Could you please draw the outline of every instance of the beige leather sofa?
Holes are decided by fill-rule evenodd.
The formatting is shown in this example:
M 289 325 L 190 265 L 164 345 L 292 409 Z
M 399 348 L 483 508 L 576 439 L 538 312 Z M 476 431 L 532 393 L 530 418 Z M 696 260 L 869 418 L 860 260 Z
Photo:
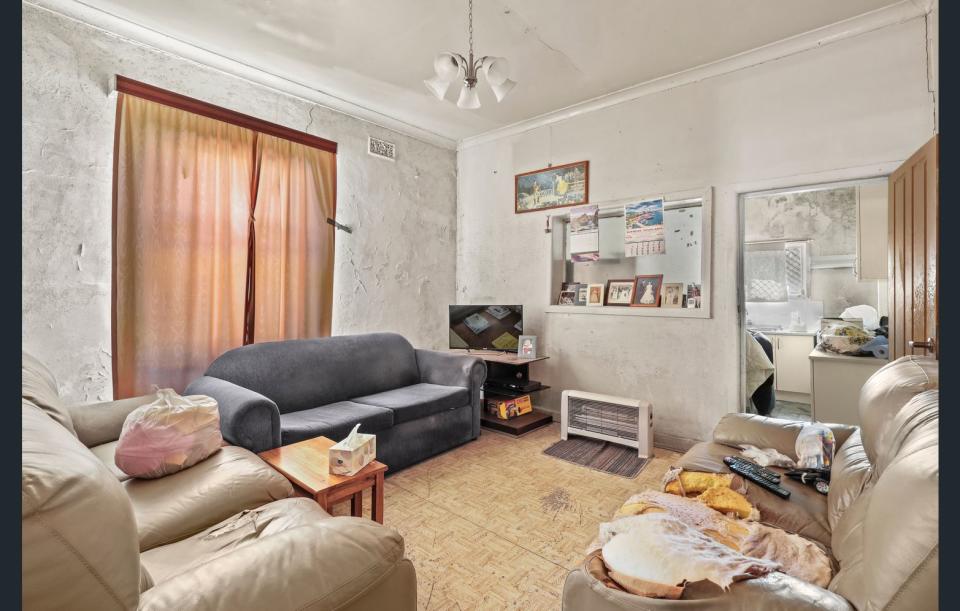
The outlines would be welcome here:
M 587 564 L 568 575 L 564 586 L 563 609 L 572 611 L 645 610 L 651 609 L 796 610 L 802 609 L 915 611 L 938 609 L 938 374 L 936 361 L 906 356 L 883 367 L 870 378 L 861 391 L 859 409 L 861 428 L 833 425 L 837 446 L 829 495 L 824 496 L 786 477 L 781 482 L 793 492 L 787 502 L 754 485 L 746 496 L 760 511 L 762 520 L 818 542 L 834 557 L 838 569 L 826 590 L 779 573 L 735 583 L 726 593 L 706 581 L 688 586 L 681 601 L 642 598 L 604 586 L 596 566 Z M 796 459 L 794 444 L 802 423 L 731 413 L 715 427 L 712 443 L 700 443 L 684 455 L 679 465 L 692 470 L 726 472 L 722 457 L 736 453 L 738 443 L 773 448 Z
M 403 540 L 397 532 L 364 518 L 331 517 L 309 498 L 294 498 L 291 485 L 247 449 L 227 447 L 185 471 L 155 480 L 130 480 L 113 465 L 113 452 L 126 414 L 153 398 L 146 397 L 68 408 L 61 402 L 53 375 L 35 359 L 24 353 L 22 371 L 22 583 L 23 609 L 104 609 L 251 610 L 321 609 L 368 610 L 416 608 L 416 574 L 410 561 L 404 558 Z

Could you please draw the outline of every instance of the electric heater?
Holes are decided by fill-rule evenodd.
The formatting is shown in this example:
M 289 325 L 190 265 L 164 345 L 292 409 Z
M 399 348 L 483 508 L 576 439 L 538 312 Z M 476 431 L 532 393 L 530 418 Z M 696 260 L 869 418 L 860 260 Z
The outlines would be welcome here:
M 561 415 L 561 439 L 567 439 L 569 435 L 584 436 L 636 448 L 640 457 L 649 458 L 654 456 L 653 441 L 653 410 L 651 402 L 579 391 L 566 390 L 562 391 Z

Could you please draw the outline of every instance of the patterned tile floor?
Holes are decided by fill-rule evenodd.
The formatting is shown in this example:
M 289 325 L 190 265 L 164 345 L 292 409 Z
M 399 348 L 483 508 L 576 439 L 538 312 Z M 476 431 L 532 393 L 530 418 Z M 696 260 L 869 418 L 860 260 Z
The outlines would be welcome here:
M 596 536 L 598 524 L 609 518 L 629 495 L 648 487 L 657 487 L 663 474 L 679 455 L 661 449 L 640 474 L 631 480 L 598 472 L 541 454 L 543 450 L 559 438 L 559 425 L 555 423 L 518 439 L 485 430 L 479 439 L 386 478 L 385 493 L 385 523 L 404 535 L 407 556 L 414 562 L 418 577 L 418 605 L 421 610 L 458 609 L 494 609 L 559 610 L 563 582 L 568 572 L 581 563 L 586 548 Z M 349 504 L 341 504 L 334 510 L 337 515 L 349 514 Z M 369 513 L 369 496 L 365 497 L 365 511 Z

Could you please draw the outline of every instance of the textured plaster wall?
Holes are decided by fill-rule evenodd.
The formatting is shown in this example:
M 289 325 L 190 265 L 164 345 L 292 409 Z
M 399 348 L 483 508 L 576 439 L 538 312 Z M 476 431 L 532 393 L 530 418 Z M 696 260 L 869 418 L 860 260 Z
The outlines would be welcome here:
M 458 162 L 457 298 L 459 303 L 523 303 L 527 332 L 541 337 L 541 349 L 551 359 L 531 366 L 533 376 L 554 387 L 538 396 L 539 407 L 558 411 L 561 389 L 577 389 L 652 400 L 658 437 L 678 441 L 706 438 L 722 414 L 737 410 L 740 391 L 737 298 L 738 194 L 749 190 L 806 184 L 814 177 L 834 180 L 857 171 L 870 176 L 905 158 L 933 135 L 934 105 L 927 78 L 926 23 L 922 17 L 791 56 L 650 95 L 543 127 L 461 149 Z M 652 193 L 714 187 L 713 250 L 713 318 L 703 320 L 555 313 L 543 312 L 550 301 L 550 236 L 544 233 L 546 211 L 519 215 L 513 213 L 513 178 L 515 173 L 582 159 L 590 160 L 590 199 L 599 202 Z
M 377 126 L 115 36 L 28 4 L 23 5 L 22 71 L 23 347 L 51 366 L 67 399 L 75 401 L 111 399 L 111 216 L 112 160 L 116 98 L 109 90 L 110 78 L 117 73 L 338 142 L 338 220 L 354 229 L 353 235 L 337 232 L 333 333 L 338 334 L 383 330 L 399 331 L 419 347 L 446 346 L 446 305 L 453 302 L 455 282 L 456 153 L 384 129 Z M 366 154 L 368 134 L 383 138 L 399 146 L 396 164 Z

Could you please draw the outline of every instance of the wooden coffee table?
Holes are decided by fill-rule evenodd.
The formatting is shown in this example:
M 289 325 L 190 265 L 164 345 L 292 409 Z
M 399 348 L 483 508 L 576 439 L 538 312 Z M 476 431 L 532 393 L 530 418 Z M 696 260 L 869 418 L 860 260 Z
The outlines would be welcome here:
M 362 517 L 362 494 L 364 489 L 371 488 L 371 519 L 383 524 L 383 500 L 384 474 L 388 469 L 387 465 L 374 460 L 353 476 L 337 475 L 329 473 L 328 450 L 336 443 L 324 436 L 261 452 L 259 456 L 272 467 L 282 474 L 302 492 L 310 496 L 327 512 L 331 512 L 334 504 L 351 499 L 351 516 Z

